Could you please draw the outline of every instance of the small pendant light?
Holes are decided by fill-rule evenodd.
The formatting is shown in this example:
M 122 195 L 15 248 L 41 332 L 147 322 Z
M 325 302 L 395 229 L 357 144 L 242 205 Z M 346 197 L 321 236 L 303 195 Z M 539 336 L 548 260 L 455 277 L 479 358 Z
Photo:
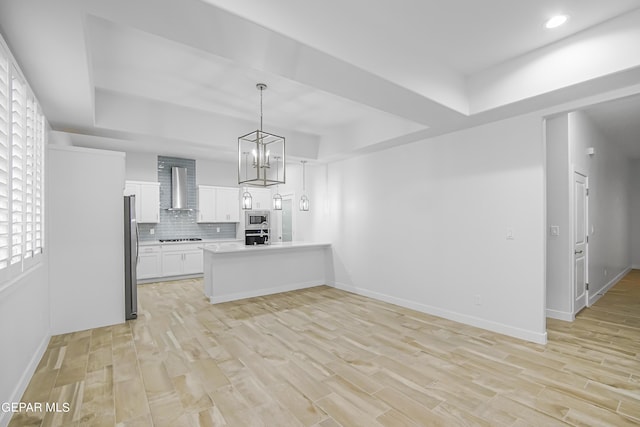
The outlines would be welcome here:
M 242 204 L 242 209 L 244 210 L 248 210 L 252 209 L 252 198 L 251 194 L 247 191 L 246 187 L 243 187 Z M 249 152 L 243 152 L 245 164 L 245 181 L 246 179 L 246 165 L 248 161 L 248 156 Z
M 305 186 L 305 165 L 307 161 L 303 160 L 302 162 L 301 160 L 302 165 L 303 185 L 303 189 L 299 204 L 299 209 L 302 211 L 309 211 L 310 205 L 309 199 L 306 195 Z
M 276 193 L 273 197 L 273 209 L 276 210 L 282 210 L 282 198 L 280 194 L 279 193 L 279 185 L 276 185 Z M 278 162 L 280 158 L 279 156 L 273 156 L 276 161 L 276 180 L 280 179 L 279 178 L 278 169 Z

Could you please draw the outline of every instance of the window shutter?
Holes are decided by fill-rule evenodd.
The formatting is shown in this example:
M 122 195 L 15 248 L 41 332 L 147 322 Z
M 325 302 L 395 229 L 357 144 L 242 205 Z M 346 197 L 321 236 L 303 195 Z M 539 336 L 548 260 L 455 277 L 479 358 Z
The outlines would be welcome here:
M 33 257 L 34 241 L 34 210 L 35 182 L 34 177 L 35 137 L 35 101 L 32 96 L 28 96 L 26 106 L 26 138 L 24 163 L 25 167 L 24 175 L 25 179 L 24 186 L 24 210 L 25 208 L 24 223 L 25 230 L 24 239 L 24 259 Z
M 11 134 L 12 139 L 11 144 L 11 163 L 12 167 L 11 174 L 11 214 L 12 225 L 11 234 L 12 238 L 11 255 L 11 265 L 16 264 L 21 262 L 23 257 L 24 231 L 24 213 L 25 185 L 24 180 L 25 162 L 26 126 L 26 89 L 25 85 L 14 70 L 11 77 L 11 90 L 12 111 Z
M 45 137 L 45 116 L 38 110 L 36 121 L 36 134 L 35 157 L 35 190 L 34 213 L 35 231 L 34 236 L 35 240 L 34 245 L 34 254 L 42 253 L 43 243 L 43 225 L 44 221 L 43 210 L 43 173 Z
M 9 227 L 9 152 L 9 125 L 10 121 L 9 92 L 9 67 L 8 58 L 0 48 L 0 270 L 8 267 L 9 259 L 10 238 Z

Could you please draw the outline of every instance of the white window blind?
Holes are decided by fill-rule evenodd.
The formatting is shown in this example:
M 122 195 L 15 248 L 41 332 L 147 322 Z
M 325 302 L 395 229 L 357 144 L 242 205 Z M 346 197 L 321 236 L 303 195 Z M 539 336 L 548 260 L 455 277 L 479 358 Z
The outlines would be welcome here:
M 43 252 L 44 242 L 44 152 L 46 140 L 46 120 L 34 95 L 20 73 L 15 62 L 0 37 L 0 280 L 10 279 L 41 260 L 37 255 Z
M 11 95 L 12 109 L 11 136 L 12 140 L 11 147 L 11 209 L 12 213 L 11 218 L 12 224 L 11 231 L 12 237 L 11 260 L 11 264 L 15 264 L 21 262 L 23 257 L 24 229 L 24 214 L 25 188 L 24 181 L 25 159 L 26 129 L 26 90 L 25 85 L 14 70 L 11 77 Z
M 35 178 L 34 174 L 35 164 L 35 147 L 36 137 L 35 133 L 36 113 L 35 109 L 36 105 L 35 100 L 32 96 L 28 96 L 26 104 L 26 134 L 24 158 L 24 230 L 24 259 L 31 258 L 34 254 L 34 236 L 35 226 L 34 222 L 35 190 Z
M 9 214 L 10 216 L 9 203 L 9 126 L 10 120 L 9 93 L 10 89 L 9 82 L 9 65 L 8 58 L 0 48 L 0 269 L 6 269 L 9 264 L 10 228 Z
M 34 190 L 35 194 L 34 203 L 34 222 L 35 226 L 34 237 L 34 254 L 42 253 L 43 243 L 43 205 L 42 201 L 43 197 L 43 175 L 45 135 L 45 117 L 39 110 L 36 119 L 36 134 L 35 157 L 35 177 Z

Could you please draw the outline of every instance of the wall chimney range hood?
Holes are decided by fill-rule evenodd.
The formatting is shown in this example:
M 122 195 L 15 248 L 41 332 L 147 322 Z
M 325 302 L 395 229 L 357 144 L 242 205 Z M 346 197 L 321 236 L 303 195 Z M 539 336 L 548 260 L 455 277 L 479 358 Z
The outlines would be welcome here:
M 171 196 L 171 207 L 167 210 L 174 211 L 192 211 L 192 209 L 188 208 L 187 193 L 187 168 L 181 167 L 172 167 L 171 169 L 172 175 Z

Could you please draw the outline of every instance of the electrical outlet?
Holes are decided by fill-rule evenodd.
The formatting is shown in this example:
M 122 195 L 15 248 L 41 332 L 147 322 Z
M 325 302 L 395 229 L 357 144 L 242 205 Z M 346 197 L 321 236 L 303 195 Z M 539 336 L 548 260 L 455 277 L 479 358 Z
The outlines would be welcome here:
M 220 231 L 220 227 L 216 227 L 216 232 L 219 233 Z
M 481 296 L 479 295 L 475 295 L 474 298 L 474 304 L 478 306 L 482 305 Z
M 609 274 L 608 273 L 607 269 L 604 269 L 604 275 L 605 277 Z
M 151 228 L 149 232 L 151 234 L 149 235 L 154 235 L 155 233 L 155 229 L 153 228 Z
M 550 228 L 550 232 L 551 236 L 559 236 L 560 234 L 559 226 L 552 225 Z

